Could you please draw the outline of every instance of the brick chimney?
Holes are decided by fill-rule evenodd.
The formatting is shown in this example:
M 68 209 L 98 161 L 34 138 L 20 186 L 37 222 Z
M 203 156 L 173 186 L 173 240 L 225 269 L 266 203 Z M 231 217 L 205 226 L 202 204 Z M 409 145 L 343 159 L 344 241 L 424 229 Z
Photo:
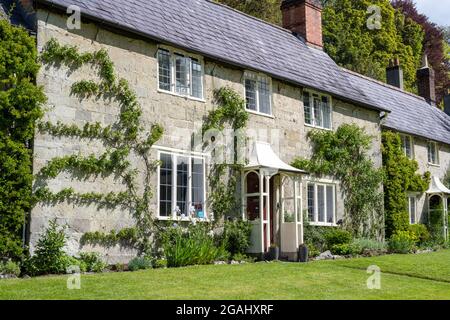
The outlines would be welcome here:
M 444 112 L 448 115 L 450 116 L 450 88 L 449 90 L 448 88 L 447 93 L 444 97 Z
M 391 60 L 389 66 L 386 70 L 387 83 L 390 85 L 400 88 L 402 91 L 404 88 L 404 84 L 403 71 L 398 58 Z
M 287 29 L 303 37 L 308 44 L 323 49 L 322 30 L 322 6 L 320 0 L 283 0 L 281 7 L 282 13 L 282 24 L 283 28 Z
M 417 75 L 418 87 L 419 95 L 425 98 L 427 102 L 436 106 L 435 76 L 435 72 L 429 65 L 427 55 L 424 55 L 422 62 L 422 67 L 417 71 Z

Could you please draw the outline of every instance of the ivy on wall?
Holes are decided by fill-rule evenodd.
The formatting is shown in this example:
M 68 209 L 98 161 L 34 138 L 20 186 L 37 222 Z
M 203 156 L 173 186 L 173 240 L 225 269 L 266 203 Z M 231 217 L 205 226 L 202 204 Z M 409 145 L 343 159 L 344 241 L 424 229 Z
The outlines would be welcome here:
M 220 107 L 209 112 L 203 124 L 202 133 L 202 137 L 215 137 L 222 132 L 227 124 L 232 128 L 235 134 L 232 147 L 234 148 L 233 159 L 226 159 L 226 161 L 218 161 L 212 164 L 208 179 L 211 190 L 208 196 L 210 207 L 215 216 L 216 221 L 227 215 L 235 216 L 239 206 L 237 202 L 236 192 L 239 175 L 242 171 L 244 164 L 239 159 L 239 152 L 242 152 L 241 146 L 245 144 L 245 132 L 242 131 L 246 127 L 249 117 L 248 113 L 245 108 L 245 100 L 237 93 L 228 87 L 223 87 L 215 92 L 216 99 Z M 219 156 L 218 153 L 227 151 L 220 148 L 213 149 L 213 154 L 219 157 L 215 159 L 225 159 L 225 157 Z
M 407 231 L 409 227 L 409 217 L 407 200 L 408 192 L 414 192 L 423 193 L 428 189 L 431 179 L 431 174 L 427 171 L 424 175 L 416 174 L 419 168 L 417 162 L 408 158 L 403 152 L 401 139 L 399 134 L 391 131 L 385 131 L 382 135 L 382 145 L 383 165 L 385 173 L 384 190 L 385 221 L 386 227 L 386 236 L 389 237 L 399 231 Z
M 366 134 L 363 129 L 353 124 L 344 124 L 335 131 L 311 130 L 308 136 L 313 145 L 313 154 L 311 159 L 298 158 L 293 162 L 292 166 L 302 169 L 319 176 L 332 176 L 339 180 L 344 199 L 344 205 L 345 209 L 343 223 L 344 228 L 350 231 L 357 237 L 383 238 L 383 196 L 381 190 L 383 175 L 382 169 L 375 168 L 374 164 L 368 155 L 372 141 L 372 137 Z
M 29 35 L 25 29 L 10 25 L 8 20 L 0 19 L 0 257 L 19 259 L 22 253 L 22 230 L 26 220 L 26 215 L 33 205 L 32 188 L 32 157 L 31 144 L 35 129 L 35 121 L 40 119 L 43 113 L 41 106 L 46 100 L 42 88 L 35 85 L 36 75 L 39 69 L 35 39 Z
M 137 226 L 108 234 L 90 233 L 83 236 L 84 243 L 97 243 L 111 245 L 115 242 L 122 242 L 126 237 L 128 243 L 144 254 L 148 254 L 152 249 L 151 237 L 154 229 L 153 216 L 150 209 L 150 200 L 152 196 L 151 177 L 159 162 L 150 159 L 149 152 L 152 146 L 162 137 L 164 130 L 159 124 L 153 124 L 149 131 L 142 127 L 141 122 L 142 110 L 136 95 L 125 79 L 117 77 L 113 63 L 104 49 L 90 53 L 81 53 L 75 46 L 62 46 L 52 38 L 44 48 L 41 57 L 43 63 L 57 67 L 63 65 L 74 71 L 85 65 L 89 65 L 98 72 L 100 81 L 82 80 L 72 84 L 71 93 L 81 100 L 92 98 L 118 102 L 120 109 L 118 120 L 115 124 L 103 127 L 101 123 L 88 123 L 81 128 L 74 124 L 42 122 L 38 125 L 40 132 L 59 137 L 66 137 L 101 141 L 107 150 L 103 154 L 73 155 L 53 158 L 38 172 L 35 194 L 39 202 L 52 203 L 67 202 L 79 205 L 89 205 L 94 203 L 100 208 L 114 208 L 121 207 L 131 212 Z M 112 175 L 119 177 L 127 190 L 122 192 L 98 193 L 79 193 L 69 187 L 53 194 L 46 185 L 49 178 L 54 178 L 63 172 L 67 172 L 80 179 L 99 176 L 104 177 Z M 132 154 L 138 156 L 146 166 L 142 173 L 128 160 Z M 145 177 L 139 184 L 140 173 Z

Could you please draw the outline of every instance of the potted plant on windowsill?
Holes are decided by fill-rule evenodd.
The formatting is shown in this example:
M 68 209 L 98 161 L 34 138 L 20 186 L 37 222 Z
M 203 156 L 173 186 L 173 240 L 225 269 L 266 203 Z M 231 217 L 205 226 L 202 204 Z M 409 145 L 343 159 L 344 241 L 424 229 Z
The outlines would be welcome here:
M 279 260 L 279 247 L 275 244 L 271 244 L 271 245 L 269 249 L 269 259 L 272 260 Z

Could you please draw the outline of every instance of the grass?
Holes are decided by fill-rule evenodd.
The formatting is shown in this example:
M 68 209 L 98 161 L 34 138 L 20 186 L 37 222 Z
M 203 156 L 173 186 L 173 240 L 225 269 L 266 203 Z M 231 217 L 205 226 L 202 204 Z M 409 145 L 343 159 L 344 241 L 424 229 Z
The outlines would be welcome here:
M 391 255 L 382 257 L 332 261 L 321 261 L 305 264 L 277 262 L 240 265 L 197 266 L 175 269 L 159 269 L 136 272 L 118 273 L 108 273 L 93 275 L 81 275 L 81 290 L 68 290 L 66 286 L 67 276 L 57 276 L 26 279 L 0 280 L 0 299 L 186 299 L 190 300 L 221 299 L 335 299 L 450 299 L 450 249 L 439 252 L 419 255 Z M 369 265 L 378 265 L 382 270 L 380 290 L 369 290 L 365 284 L 370 275 L 365 271 Z

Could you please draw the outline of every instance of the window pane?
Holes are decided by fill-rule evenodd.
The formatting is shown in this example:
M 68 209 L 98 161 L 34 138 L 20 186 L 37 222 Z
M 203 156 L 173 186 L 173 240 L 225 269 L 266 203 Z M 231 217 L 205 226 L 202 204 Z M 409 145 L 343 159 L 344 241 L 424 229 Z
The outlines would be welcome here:
M 188 81 L 189 73 L 189 64 L 190 60 L 191 59 L 180 56 L 176 56 L 176 92 L 183 95 L 188 95 L 189 93 L 189 79 Z
M 411 141 L 411 137 L 407 136 L 402 136 L 402 141 L 403 149 L 405 154 L 408 158 L 412 158 L 412 152 Z
M 199 159 L 193 158 L 191 162 L 192 168 L 192 205 L 194 212 L 195 217 L 201 218 L 205 218 L 204 205 L 204 186 L 203 182 L 204 178 L 203 171 L 203 160 Z
M 187 216 L 189 211 L 188 204 L 188 169 L 189 159 L 185 157 L 180 157 L 180 155 L 177 159 L 177 210 L 179 214 L 183 214 Z
M 171 205 L 172 199 L 172 159 L 171 155 L 167 154 L 161 154 L 160 159 L 161 163 L 160 172 L 160 216 L 171 216 L 172 209 Z
M 326 222 L 325 211 L 325 186 L 321 185 L 318 185 L 317 188 L 317 196 L 318 216 L 318 222 Z
M 245 80 L 246 100 L 246 107 L 247 109 L 256 111 L 257 110 L 256 101 L 256 81 L 248 79 Z
M 314 185 L 312 184 L 308 184 L 308 218 L 310 222 L 315 222 L 314 215 Z
M 271 114 L 270 90 L 270 86 L 269 88 L 270 83 L 268 78 L 262 77 L 259 80 L 259 91 L 258 89 L 259 97 L 259 112 L 267 114 Z
M 202 65 L 197 61 L 193 59 L 192 60 L 192 96 L 198 98 L 203 98 L 203 93 L 202 74 Z
M 161 90 L 165 90 L 170 91 L 171 89 L 171 71 L 170 54 L 168 51 L 164 50 L 159 50 L 158 53 L 159 76 L 159 87 Z
M 322 108 L 323 122 L 323 126 L 324 128 L 331 129 L 331 107 L 329 103 L 328 97 L 322 97 Z
M 327 209 L 326 207 L 327 217 L 327 222 L 330 223 L 334 223 L 334 211 L 335 213 L 334 206 L 334 187 L 332 186 L 327 186 L 326 189 L 326 202 Z
M 313 125 L 312 110 L 310 102 L 310 96 L 309 92 L 304 92 L 303 97 L 304 110 L 305 122 L 307 124 Z
M 438 159 L 436 143 L 432 142 L 429 142 L 428 147 L 428 154 L 429 162 L 433 164 L 438 164 Z
M 317 95 L 313 95 L 313 106 L 314 118 L 315 126 L 322 127 L 323 127 L 322 115 L 321 108 L 321 103 L 319 98 Z

